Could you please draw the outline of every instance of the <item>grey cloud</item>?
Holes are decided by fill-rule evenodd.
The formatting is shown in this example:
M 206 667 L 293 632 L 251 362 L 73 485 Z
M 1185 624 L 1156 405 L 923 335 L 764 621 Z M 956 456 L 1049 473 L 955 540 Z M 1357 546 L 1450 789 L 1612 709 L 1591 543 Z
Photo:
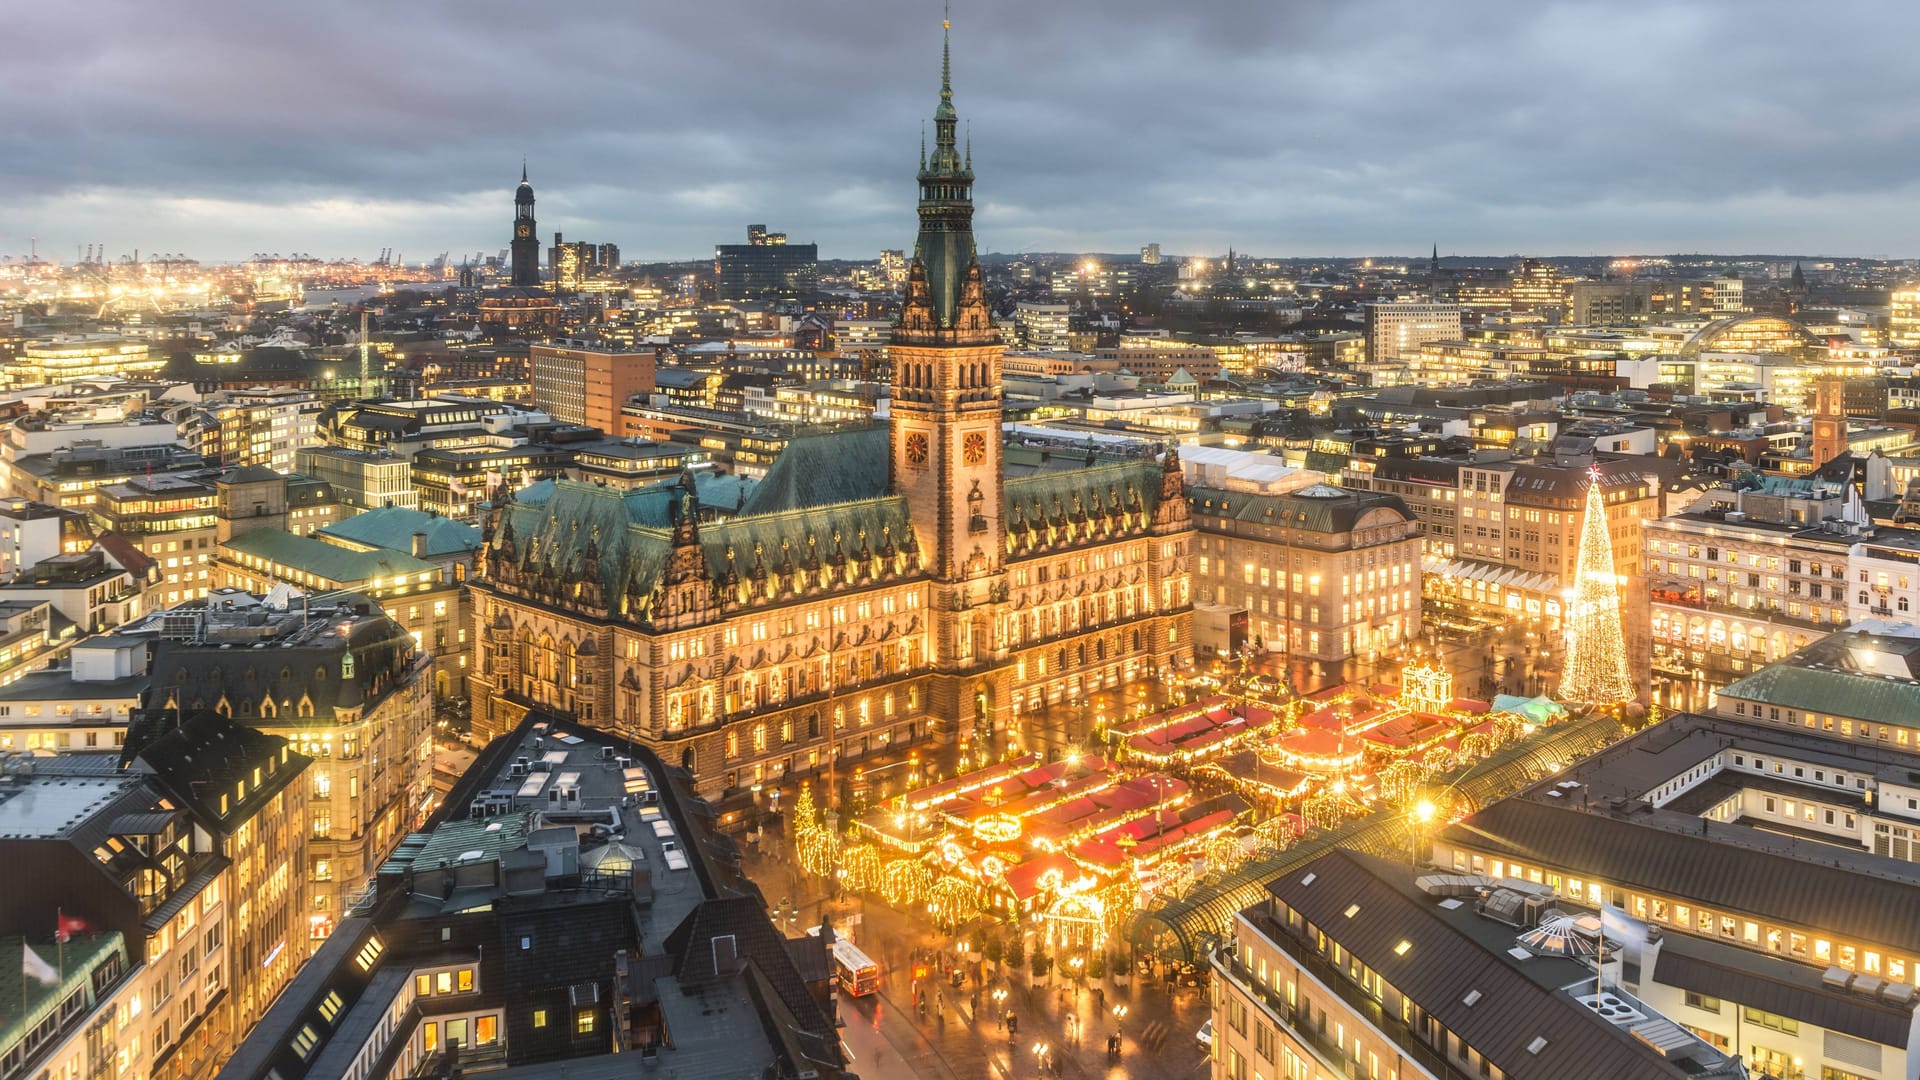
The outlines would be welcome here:
M 974 130 L 982 244 L 993 249 L 1126 249 L 1154 239 L 1175 250 L 1300 254 L 1415 250 L 1434 240 L 1459 251 L 1778 250 L 1900 254 L 1920 247 L 1913 177 L 1920 172 L 1920 75 L 1902 53 L 1920 23 L 1909 5 L 1873 5 L 1866 22 L 1783 0 L 1572 3 L 1254 0 L 966 0 L 954 10 L 956 103 Z M 391 245 L 411 255 L 501 247 L 520 155 L 530 158 L 544 230 L 619 242 L 633 257 L 695 257 L 760 220 L 849 258 L 911 241 L 912 168 L 937 79 L 940 10 L 931 0 L 733 0 L 647 5 L 609 0 L 548 7 L 498 0 L 287 5 L 208 0 L 171 5 L 112 0 L 16 9 L 9 65 L 0 68 L 0 171 L 15 209 L 0 221 L 0 252 L 24 250 L 27 232 L 63 251 L 78 241 L 227 258 L 270 249 L 365 255 Z

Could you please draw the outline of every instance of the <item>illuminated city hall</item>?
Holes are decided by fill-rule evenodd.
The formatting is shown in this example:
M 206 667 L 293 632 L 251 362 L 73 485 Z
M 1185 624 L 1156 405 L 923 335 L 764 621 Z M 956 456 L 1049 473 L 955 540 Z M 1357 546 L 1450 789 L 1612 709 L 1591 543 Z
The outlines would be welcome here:
M 971 229 L 971 156 L 958 144 L 949 65 L 944 58 L 934 144 L 919 168 L 919 230 L 903 311 L 891 337 L 892 395 L 888 425 L 794 439 L 764 480 L 725 517 L 702 505 L 690 475 L 683 483 L 631 491 L 559 478 L 522 489 L 488 518 L 485 565 L 475 587 L 474 730 L 483 739 L 508 730 L 531 708 L 560 710 L 635 738 L 693 771 L 701 793 L 728 793 L 932 737 L 968 742 L 1002 733 L 1018 738 L 1022 714 L 1183 664 L 1190 657 L 1189 512 L 1177 459 L 1006 450 L 1002 433 L 1001 338 L 991 319 Z

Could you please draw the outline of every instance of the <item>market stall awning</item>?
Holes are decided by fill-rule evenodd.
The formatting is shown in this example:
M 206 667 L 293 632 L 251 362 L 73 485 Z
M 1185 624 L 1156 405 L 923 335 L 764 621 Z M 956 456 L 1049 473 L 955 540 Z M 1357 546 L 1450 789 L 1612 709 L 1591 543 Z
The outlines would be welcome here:
M 1553 575 L 1455 559 L 1427 558 L 1422 567 L 1426 574 L 1449 579 L 1484 582 L 1491 587 L 1557 597 L 1562 592 L 1558 579 Z

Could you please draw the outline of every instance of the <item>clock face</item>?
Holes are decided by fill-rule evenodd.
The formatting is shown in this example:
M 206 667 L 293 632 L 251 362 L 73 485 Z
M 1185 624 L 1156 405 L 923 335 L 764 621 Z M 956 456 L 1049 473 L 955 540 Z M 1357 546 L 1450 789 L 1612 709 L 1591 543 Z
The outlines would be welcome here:
M 964 435 L 962 452 L 965 463 L 969 465 L 978 465 L 984 461 L 987 451 L 987 443 L 985 435 L 979 432 L 972 432 Z
M 919 432 L 913 432 L 906 435 L 905 448 L 907 458 L 910 463 L 916 465 L 924 465 L 928 458 L 928 440 L 926 434 Z
M 515 232 L 518 237 L 524 238 L 531 235 L 531 227 L 525 223 L 521 223 L 516 226 Z

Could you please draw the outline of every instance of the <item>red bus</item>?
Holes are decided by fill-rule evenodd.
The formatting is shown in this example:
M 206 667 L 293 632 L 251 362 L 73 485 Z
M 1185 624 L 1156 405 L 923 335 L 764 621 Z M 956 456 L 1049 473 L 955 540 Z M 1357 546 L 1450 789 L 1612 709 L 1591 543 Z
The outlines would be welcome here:
M 836 939 L 832 946 L 835 977 L 841 989 L 851 996 L 857 997 L 871 994 L 880 990 L 880 966 L 850 941 Z

